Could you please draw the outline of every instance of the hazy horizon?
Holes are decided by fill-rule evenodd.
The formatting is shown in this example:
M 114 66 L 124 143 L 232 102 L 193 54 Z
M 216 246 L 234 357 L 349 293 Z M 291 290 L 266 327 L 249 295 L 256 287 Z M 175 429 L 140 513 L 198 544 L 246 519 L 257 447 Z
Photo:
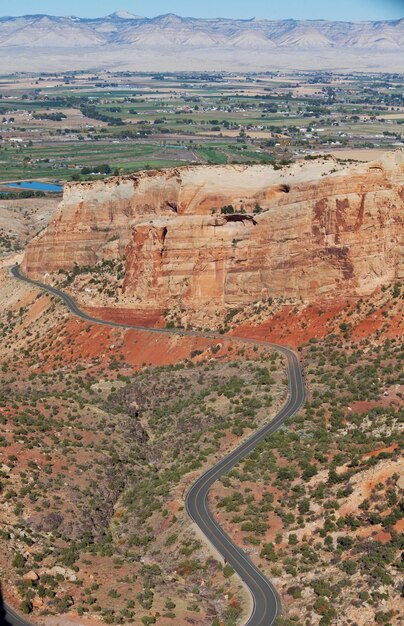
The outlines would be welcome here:
M 167 0 L 150 0 L 147 4 L 141 1 L 127 0 L 88 0 L 84 6 L 81 0 L 61 0 L 56 7 L 53 0 L 37 0 L 33 4 L 31 0 L 15 0 L 12 9 L 4 13 L 3 17 L 15 17 L 44 14 L 55 16 L 70 16 L 91 19 L 104 17 L 116 12 L 123 11 L 147 18 L 151 18 L 171 13 L 184 17 L 204 18 L 209 19 L 220 18 L 249 20 L 255 17 L 267 20 L 281 20 L 285 19 L 308 20 L 355 21 L 380 21 L 401 19 L 404 15 L 403 6 L 401 0 L 341 0 L 336 4 L 327 5 L 321 0 L 308 0 L 304 4 L 297 0 L 285 0 L 281 5 L 262 0 L 252 0 L 247 4 L 238 0 L 223 0 L 219 2 L 212 0 L 206 0 L 201 7 L 196 6 L 190 11 L 188 2 L 184 0 L 172 0 L 167 7 Z
M 374 20 L 370 19 L 335 19 L 323 17 L 313 18 L 314 17 L 302 18 L 297 18 L 292 16 L 281 18 L 272 18 L 253 15 L 246 18 L 223 15 L 199 17 L 191 14 L 182 14 L 174 12 L 168 12 L 164 13 L 158 13 L 154 15 L 145 15 L 131 14 L 140 19 L 152 19 L 166 15 L 175 15 L 183 19 L 215 20 L 214 19 L 220 20 L 224 19 L 240 21 L 250 21 L 254 20 L 271 21 L 282 21 L 286 20 L 305 21 L 314 21 L 356 22 L 365 22 L 394 21 L 404 19 L 404 12 L 401 17 L 395 18 L 387 18 Z M 82 16 L 75 14 L 59 14 L 52 12 L 39 12 L 14 15 L 0 15 L 0 19 L 4 19 L 17 17 L 31 17 L 38 16 L 61 17 L 83 19 L 101 19 L 106 18 L 117 13 L 131 13 L 123 10 L 118 10 L 111 13 L 88 16 Z

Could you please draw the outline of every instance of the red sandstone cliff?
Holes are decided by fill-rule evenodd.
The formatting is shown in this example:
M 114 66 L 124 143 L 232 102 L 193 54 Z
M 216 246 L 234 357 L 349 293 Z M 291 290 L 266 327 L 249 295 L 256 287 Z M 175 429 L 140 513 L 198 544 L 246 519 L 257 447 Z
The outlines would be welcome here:
M 396 152 L 378 162 L 335 170 L 334 162 L 297 163 L 277 172 L 270 166 L 195 166 L 111 179 L 105 182 L 71 184 L 66 187 L 63 202 L 53 223 L 29 245 L 24 258 L 23 270 L 36 278 L 76 264 L 90 265 L 103 258 L 125 258 L 126 270 L 121 305 L 142 308 L 165 308 L 175 303 L 189 308 L 233 306 L 252 302 L 267 296 L 293 296 L 310 300 L 339 295 L 366 295 L 384 283 L 400 278 L 404 167 L 403 152 Z M 220 215 L 220 208 L 228 203 L 239 209 L 237 215 Z M 264 211 L 252 213 L 257 203 Z

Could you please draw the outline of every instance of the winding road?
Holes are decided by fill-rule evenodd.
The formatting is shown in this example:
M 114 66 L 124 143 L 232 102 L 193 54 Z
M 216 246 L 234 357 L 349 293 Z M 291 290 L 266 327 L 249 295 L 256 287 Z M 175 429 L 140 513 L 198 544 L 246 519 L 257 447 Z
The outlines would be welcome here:
M 252 562 L 242 549 L 236 546 L 216 521 L 208 505 L 208 494 L 212 485 L 244 458 L 262 441 L 281 427 L 287 418 L 293 416 L 303 404 L 305 397 L 305 391 L 301 368 L 297 355 L 288 348 L 262 341 L 234 336 L 225 336 L 212 333 L 202 333 L 177 329 L 158 329 L 101 320 L 81 311 L 74 299 L 56 288 L 25 277 L 17 265 L 11 268 L 11 274 L 17 279 L 39 288 L 61 299 L 75 316 L 89 322 L 106 326 L 132 329 L 156 333 L 176 334 L 182 336 L 195 336 L 213 339 L 263 345 L 275 348 L 286 357 L 289 383 L 288 399 L 275 418 L 258 430 L 224 458 L 203 474 L 191 487 L 186 496 L 186 511 L 210 543 L 233 568 L 250 591 L 253 601 L 252 612 L 245 626 L 271 626 L 280 612 L 280 600 L 276 590 L 272 584 Z M 31 626 L 29 622 L 5 606 L 7 621 L 14 626 Z
M 0 606 L 0 626 L 32 626 L 32 623 L 28 621 L 23 617 L 19 615 L 12 609 L 1 601 Z

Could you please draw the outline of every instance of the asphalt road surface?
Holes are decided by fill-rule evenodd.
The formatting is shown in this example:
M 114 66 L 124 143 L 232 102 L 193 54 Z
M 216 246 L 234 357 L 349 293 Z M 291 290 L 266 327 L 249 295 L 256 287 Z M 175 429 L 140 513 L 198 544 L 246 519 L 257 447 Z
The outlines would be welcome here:
M 24 618 L 20 616 L 12 609 L 3 603 L 0 598 L 0 626 L 32 626 L 31 623 Z
M 219 335 L 212 333 L 201 333 L 177 329 L 156 329 L 101 320 L 91 316 L 80 310 L 74 299 L 65 293 L 51 286 L 29 279 L 22 274 L 17 265 L 10 270 L 14 277 L 37 287 L 61 299 L 73 314 L 89 322 L 108 326 L 141 330 L 150 332 L 215 338 L 221 341 L 227 341 L 266 345 L 275 348 L 285 356 L 287 360 L 289 387 L 288 399 L 275 418 L 262 427 L 229 454 L 201 476 L 192 486 L 186 496 L 186 508 L 189 515 L 211 544 L 232 567 L 248 588 L 252 597 L 252 612 L 245 626 L 271 626 L 280 612 L 281 607 L 279 597 L 275 588 L 252 562 L 243 550 L 236 546 L 216 521 L 208 506 L 208 494 L 212 485 L 252 451 L 256 445 L 281 428 L 287 418 L 293 416 L 303 404 L 305 397 L 305 391 L 301 368 L 297 355 L 288 348 L 266 342 L 232 336 Z M 7 620 L 13 626 L 31 626 L 28 621 L 17 616 L 14 611 L 5 606 Z

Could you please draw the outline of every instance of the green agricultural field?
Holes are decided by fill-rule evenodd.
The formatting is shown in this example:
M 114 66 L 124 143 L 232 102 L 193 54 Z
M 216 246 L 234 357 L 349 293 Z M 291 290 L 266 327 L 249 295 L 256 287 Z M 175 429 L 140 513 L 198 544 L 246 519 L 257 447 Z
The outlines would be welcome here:
M 107 164 L 114 171 L 130 172 L 149 167 L 154 168 L 201 162 L 217 164 L 279 162 L 329 151 L 331 146 L 354 150 L 363 147 L 392 150 L 404 144 L 401 140 L 404 117 L 403 89 L 396 75 L 384 75 L 378 80 L 369 75 L 342 76 L 319 73 L 297 73 L 283 78 L 270 74 L 237 76 L 222 74 L 207 75 L 195 73 L 161 74 L 125 73 L 88 75 L 72 72 L 62 76 L 3 76 L 0 98 L 0 181 L 29 179 L 60 180 L 83 179 L 80 168 L 90 169 Z
M 200 157 L 210 163 L 222 165 L 228 163 L 228 157 L 221 150 L 210 147 L 200 148 L 196 151 Z

